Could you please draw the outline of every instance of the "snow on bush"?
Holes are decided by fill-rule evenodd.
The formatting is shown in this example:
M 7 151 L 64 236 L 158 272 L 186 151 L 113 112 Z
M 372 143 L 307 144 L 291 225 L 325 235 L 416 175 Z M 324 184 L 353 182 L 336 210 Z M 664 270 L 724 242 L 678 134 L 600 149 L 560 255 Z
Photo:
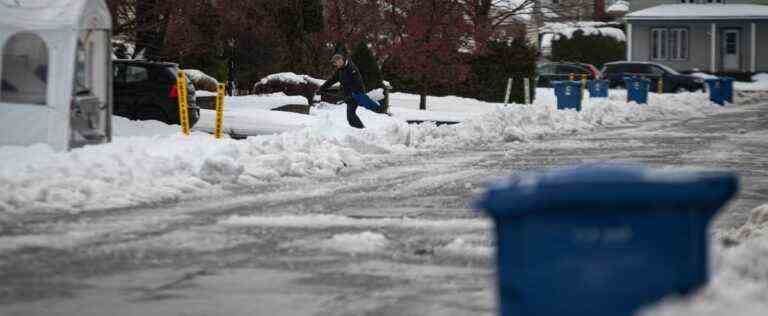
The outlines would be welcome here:
M 193 69 L 187 69 L 183 71 L 189 78 L 192 82 L 196 90 L 201 90 L 213 92 L 216 92 L 218 87 L 219 82 L 214 78 L 210 76 L 199 70 Z
M 262 79 L 253 86 L 253 93 L 258 94 L 266 94 L 282 92 L 290 96 L 296 95 L 305 96 L 310 96 L 326 81 L 306 75 L 301 75 L 289 72 L 284 73 L 279 73 L 270 75 Z M 339 86 L 338 82 L 334 87 Z
M 606 9 L 606 12 L 611 13 L 624 13 L 628 12 L 630 8 L 630 4 L 629 1 L 621 0 L 617 0 L 619 1 L 616 1 L 612 4 Z
M 561 35 L 571 39 L 576 32 L 582 32 L 584 36 L 593 35 L 601 35 L 611 37 L 619 41 L 626 41 L 626 37 L 623 31 L 614 26 L 617 24 L 602 22 L 572 22 L 568 23 L 554 22 L 547 22 L 540 30 L 541 33 L 548 33 L 555 34 L 553 41 L 558 39 Z
M 215 140 L 209 134 L 195 133 L 189 137 L 174 133 L 169 135 L 148 137 L 117 137 L 113 143 L 76 149 L 69 152 L 55 152 L 46 145 L 0 148 L 0 211 L 20 212 L 61 210 L 74 212 L 86 210 L 169 202 L 204 196 L 210 196 L 288 177 L 317 177 L 336 176 L 342 172 L 370 167 L 377 156 L 397 152 L 452 150 L 469 147 L 489 147 L 500 142 L 529 141 L 552 135 L 565 135 L 588 131 L 601 127 L 646 120 L 695 117 L 722 109 L 709 102 L 706 93 L 687 93 L 659 96 L 651 93 L 648 105 L 626 104 L 618 92 L 612 99 L 587 101 L 582 112 L 554 110 L 551 98 L 543 96 L 533 105 L 496 106 L 493 110 L 469 117 L 464 123 L 450 126 L 436 126 L 432 124 L 410 125 L 399 119 L 361 109 L 357 110 L 367 128 L 362 131 L 348 127 L 344 106 L 322 105 L 313 110 L 314 120 L 308 121 L 306 127 L 276 135 L 251 137 L 241 142 L 229 139 Z M 143 123 L 126 121 L 116 125 L 118 136 L 124 125 Z
M 737 243 L 735 246 L 724 246 L 716 241 L 712 254 L 712 264 L 711 279 L 708 285 L 690 298 L 671 298 L 664 302 L 648 309 L 639 315 L 646 316 L 747 316 L 764 315 L 768 308 L 768 233 L 768 204 L 753 209 L 748 223 L 732 232 L 724 233 L 731 241 L 725 244 Z

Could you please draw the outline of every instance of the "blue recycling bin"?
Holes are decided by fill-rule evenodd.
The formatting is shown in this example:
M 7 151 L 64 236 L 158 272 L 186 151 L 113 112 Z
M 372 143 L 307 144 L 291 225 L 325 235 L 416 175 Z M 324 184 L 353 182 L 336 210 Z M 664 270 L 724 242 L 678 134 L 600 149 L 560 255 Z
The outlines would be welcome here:
M 708 224 L 721 207 L 737 192 L 738 184 L 735 174 L 724 172 L 655 171 L 640 166 L 605 166 L 587 165 L 513 177 L 491 187 L 475 205 L 494 219 L 497 244 L 499 311 L 503 316 L 630 316 L 644 305 L 656 302 L 668 294 L 686 294 L 707 283 Z
M 709 97 L 710 101 L 718 104 L 722 106 L 725 105 L 724 91 L 723 86 L 723 81 L 719 78 L 715 78 L 711 79 L 704 79 L 707 85 L 707 89 L 709 92 Z
M 557 109 L 576 109 L 576 111 L 581 111 L 581 102 L 582 100 L 581 81 L 553 81 L 552 84 L 557 100 Z
M 733 103 L 733 84 L 735 79 L 731 77 L 720 77 L 721 83 L 721 91 L 723 100 L 729 103 Z
M 625 77 L 624 79 L 627 92 L 627 102 L 635 102 L 639 104 L 647 104 L 648 97 L 648 93 L 651 82 L 650 80 L 638 77 Z
M 591 80 L 587 82 L 589 93 L 591 98 L 607 98 L 608 96 L 609 85 L 609 81 L 605 80 Z

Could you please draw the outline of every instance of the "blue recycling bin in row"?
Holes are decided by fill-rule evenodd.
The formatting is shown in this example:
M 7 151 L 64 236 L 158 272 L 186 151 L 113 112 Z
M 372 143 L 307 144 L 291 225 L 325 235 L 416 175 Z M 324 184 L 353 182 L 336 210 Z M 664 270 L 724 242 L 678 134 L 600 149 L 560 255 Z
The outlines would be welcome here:
M 724 172 L 656 171 L 637 166 L 593 166 L 574 167 L 514 177 L 491 187 L 476 204 L 494 219 L 497 244 L 499 311 L 503 316 L 630 316 L 643 306 L 657 301 L 670 294 L 688 294 L 707 282 L 708 224 L 721 207 L 737 192 L 738 184 L 735 174 Z
M 709 93 L 709 100 L 720 105 L 725 105 L 725 102 L 733 103 L 733 83 L 734 79 L 729 77 L 718 77 L 720 78 L 705 79 Z
M 552 84 L 557 101 L 557 109 L 561 110 L 564 109 L 574 109 L 577 111 L 581 111 L 582 106 L 581 105 L 582 98 L 581 81 L 553 81 Z
M 587 82 L 588 90 L 591 98 L 607 98 L 608 96 L 609 85 L 609 81 L 605 80 L 591 80 Z
M 648 95 L 649 89 L 651 82 L 650 80 L 638 77 L 625 77 L 624 79 L 627 92 L 627 102 L 635 102 L 639 104 L 647 104 L 648 99 Z

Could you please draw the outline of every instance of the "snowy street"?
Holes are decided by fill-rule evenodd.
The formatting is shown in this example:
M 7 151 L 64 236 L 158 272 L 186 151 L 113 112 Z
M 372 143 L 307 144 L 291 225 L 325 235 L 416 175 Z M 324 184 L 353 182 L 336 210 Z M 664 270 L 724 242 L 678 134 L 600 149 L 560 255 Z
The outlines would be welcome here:
M 540 133 L 528 141 L 470 145 L 453 150 L 405 151 L 365 157 L 370 160 L 365 168 L 352 168 L 333 176 L 315 175 L 278 178 L 191 199 L 151 201 L 145 205 L 103 209 L 91 206 L 82 212 L 19 211 L 0 213 L 0 315 L 15 315 L 493 315 L 496 304 L 491 222 L 470 208 L 473 201 L 491 179 L 527 170 L 605 160 L 646 163 L 655 166 L 723 168 L 738 171 L 743 185 L 739 197 L 723 211 L 714 226 L 715 242 L 744 225 L 753 209 L 768 202 L 768 109 L 764 96 L 745 100 L 742 104 L 695 118 L 667 119 L 618 124 L 575 134 Z M 718 288 L 706 290 L 711 315 L 720 315 L 733 303 L 747 311 L 765 308 L 767 275 L 755 271 L 758 276 L 747 276 L 758 285 L 750 287 L 750 282 L 713 282 L 713 287 L 745 287 L 725 298 Z M 728 251 L 717 248 L 718 269 L 728 270 Z M 763 235 L 760 251 L 764 271 L 768 242 Z M 672 315 L 687 315 L 684 307 Z

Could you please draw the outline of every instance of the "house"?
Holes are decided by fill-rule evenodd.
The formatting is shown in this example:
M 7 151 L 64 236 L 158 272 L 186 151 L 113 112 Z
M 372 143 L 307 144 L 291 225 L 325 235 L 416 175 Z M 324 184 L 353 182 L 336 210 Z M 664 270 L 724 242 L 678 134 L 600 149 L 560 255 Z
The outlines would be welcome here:
M 625 17 L 627 38 L 627 60 L 659 62 L 679 71 L 703 70 L 713 73 L 751 73 L 768 71 L 768 41 L 762 40 L 768 37 L 768 5 L 760 4 L 768 1 L 757 1 L 737 3 L 731 0 L 678 0 L 673 4 L 649 5 L 663 2 L 668 3 L 674 1 L 632 1 L 630 11 Z

